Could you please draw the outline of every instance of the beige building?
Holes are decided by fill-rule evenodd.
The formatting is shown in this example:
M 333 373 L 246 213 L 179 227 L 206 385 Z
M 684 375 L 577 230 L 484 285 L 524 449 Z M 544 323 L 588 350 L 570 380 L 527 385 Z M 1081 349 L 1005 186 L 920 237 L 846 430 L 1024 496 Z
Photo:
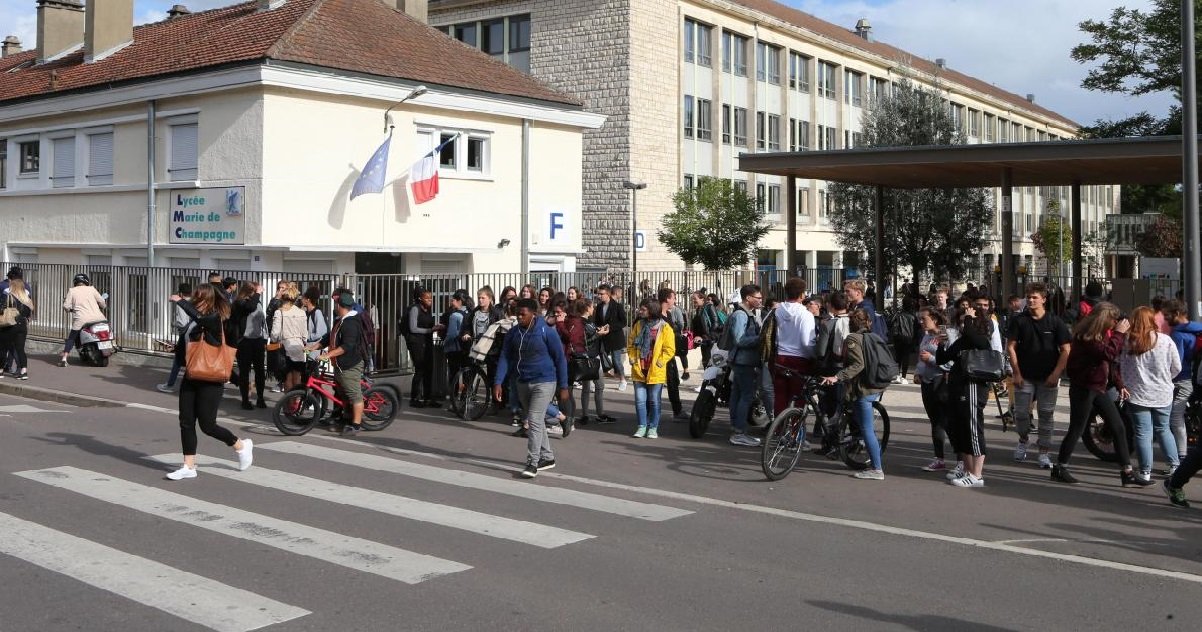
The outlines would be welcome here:
M 954 70 L 942 60 L 928 61 L 873 39 L 867 19 L 855 25 L 838 26 L 769 0 L 430 0 L 430 22 L 452 36 L 583 100 L 588 110 L 607 115 L 606 125 L 584 134 L 584 234 L 580 266 L 605 268 L 628 266 L 631 252 L 631 195 L 622 183 L 641 180 L 648 187 L 638 192 L 638 229 L 646 234 L 646 251 L 637 254 L 640 269 L 680 269 L 683 264 L 654 238 L 661 216 L 671 211 L 671 194 L 703 177 L 728 178 L 761 198 L 773 229 L 761 244 L 760 269 L 784 265 L 785 212 L 798 213 L 797 259 L 810 268 L 855 266 L 856 253 L 842 253 L 826 219 L 828 208 L 824 181 L 798 181 L 797 209 L 785 209 L 784 179 L 737 171 L 739 153 L 840 149 L 857 146 L 864 110 L 894 87 L 904 73 L 919 84 L 939 88 L 970 143 L 1031 142 L 1075 137 L 1077 124 L 1037 104 L 1033 95 L 1019 96 Z M 1067 209 L 1068 187 L 1015 190 L 1015 250 L 1019 266 L 1040 269 L 1029 237 L 1053 199 Z M 1105 214 L 1117 213 L 1118 187 L 1083 188 L 1083 229 L 1086 235 L 1105 229 Z M 1000 214 L 978 264 L 989 270 L 1000 261 Z

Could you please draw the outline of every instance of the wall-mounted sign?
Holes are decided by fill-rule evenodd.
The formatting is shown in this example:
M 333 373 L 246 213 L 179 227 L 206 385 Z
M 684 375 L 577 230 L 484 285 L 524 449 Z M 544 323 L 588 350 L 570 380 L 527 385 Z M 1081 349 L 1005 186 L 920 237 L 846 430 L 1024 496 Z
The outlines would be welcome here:
M 245 187 L 237 187 L 176 190 L 171 192 L 170 217 L 170 244 L 245 244 L 245 216 L 244 212 L 245 198 Z

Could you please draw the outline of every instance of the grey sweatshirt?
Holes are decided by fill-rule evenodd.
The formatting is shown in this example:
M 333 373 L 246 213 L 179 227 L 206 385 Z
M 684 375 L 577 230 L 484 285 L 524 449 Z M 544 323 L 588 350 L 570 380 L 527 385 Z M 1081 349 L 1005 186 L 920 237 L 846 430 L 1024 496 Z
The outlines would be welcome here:
M 1130 354 L 1130 341 L 1120 358 L 1122 380 L 1130 394 L 1130 403 L 1145 407 L 1160 408 L 1172 405 L 1174 389 L 1173 379 L 1181 371 L 1181 361 L 1175 345 L 1169 336 L 1156 332 L 1156 343 L 1147 352 L 1137 355 Z

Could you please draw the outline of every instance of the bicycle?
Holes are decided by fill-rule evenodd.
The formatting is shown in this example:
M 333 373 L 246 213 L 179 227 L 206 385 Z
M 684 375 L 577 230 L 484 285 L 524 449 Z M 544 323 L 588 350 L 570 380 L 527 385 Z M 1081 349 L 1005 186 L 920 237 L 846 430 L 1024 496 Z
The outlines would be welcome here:
M 307 375 L 305 385 L 287 392 L 276 405 L 273 412 L 273 422 L 282 434 L 290 436 L 303 435 L 325 419 L 328 409 L 333 423 L 342 420 L 347 407 L 332 371 L 325 370 L 329 365 L 328 361 L 319 365 L 317 370 Z M 374 386 L 367 377 L 360 380 L 363 388 L 364 409 L 361 427 L 366 430 L 377 431 L 387 428 L 394 420 L 399 407 L 398 398 L 388 389 Z
M 450 408 L 456 415 L 466 420 L 477 421 L 483 417 L 492 403 L 491 385 L 488 379 L 488 368 L 486 363 L 478 360 L 469 360 L 467 364 L 457 372 L 451 385 Z

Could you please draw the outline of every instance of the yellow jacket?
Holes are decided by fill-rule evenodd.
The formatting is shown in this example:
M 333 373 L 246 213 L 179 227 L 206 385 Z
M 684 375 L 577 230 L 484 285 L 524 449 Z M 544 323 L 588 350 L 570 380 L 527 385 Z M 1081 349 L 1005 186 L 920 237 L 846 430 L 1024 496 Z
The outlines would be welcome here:
M 653 359 L 647 375 L 643 374 L 640 354 L 635 342 L 638 338 L 645 321 L 640 319 L 635 322 L 631 329 L 627 343 L 627 349 L 628 357 L 632 365 L 631 376 L 633 381 L 649 384 L 664 384 L 667 380 L 667 367 L 669 362 L 673 361 L 676 353 L 674 332 L 670 325 L 665 321 L 659 332 L 654 344 L 653 353 Z

